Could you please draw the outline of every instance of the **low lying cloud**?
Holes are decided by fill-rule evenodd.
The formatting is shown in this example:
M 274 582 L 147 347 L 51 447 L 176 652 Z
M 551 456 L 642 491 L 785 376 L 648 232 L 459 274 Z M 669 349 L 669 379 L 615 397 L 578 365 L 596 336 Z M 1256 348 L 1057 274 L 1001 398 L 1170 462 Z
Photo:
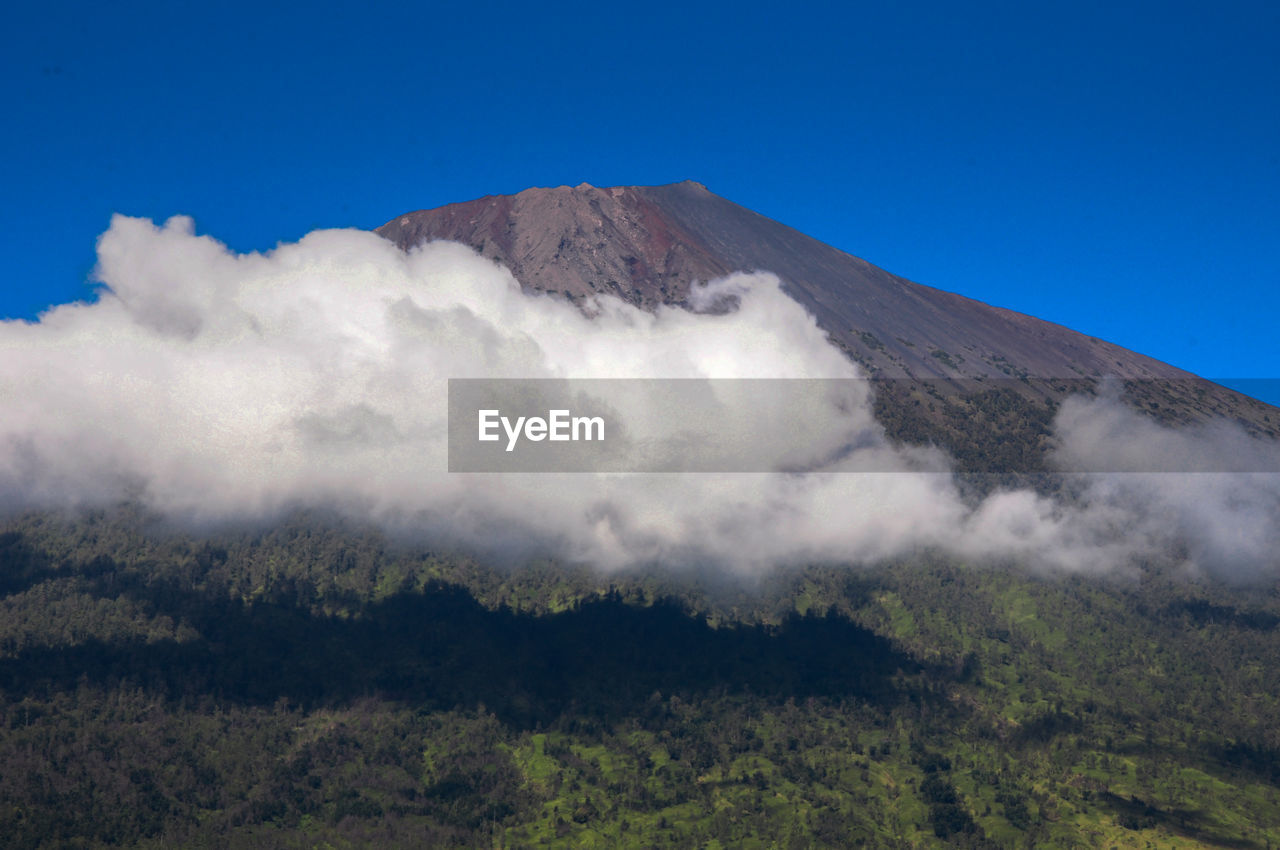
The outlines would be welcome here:
M 1105 390 L 1099 398 L 1071 397 L 1062 403 L 1054 422 L 1057 447 L 1053 460 L 1066 470 L 1088 470 L 1081 501 L 1092 513 L 1106 512 L 1114 519 L 1116 536 L 1127 539 L 1131 557 L 1185 550 L 1190 567 L 1238 580 L 1274 575 L 1280 565 L 1280 453 L 1280 443 L 1252 438 L 1236 424 L 1222 420 L 1176 429 L 1162 426 L 1123 405 L 1116 394 Z
M 53 308 L 36 322 L 0 322 L 0 501 L 12 508 L 90 505 L 132 497 L 178 520 L 201 522 L 269 518 L 301 507 L 320 506 L 483 553 L 547 554 L 611 569 L 649 563 L 712 563 L 745 572 L 812 561 L 867 562 L 938 548 L 972 560 L 1013 559 L 1047 569 L 1104 570 L 1180 546 L 1204 568 L 1236 572 L 1274 569 L 1277 491 L 1273 476 L 1105 476 L 1087 480 L 1084 500 L 1066 505 L 1028 491 L 999 492 L 973 507 L 960 496 L 940 451 L 893 449 L 872 414 L 868 385 L 815 410 L 804 439 L 844 447 L 833 468 L 878 470 L 856 474 L 448 474 L 446 381 L 452 378 L 858 378 L 859 372 L 769 274 L 736 275 L 695 288 L 691 309 L 663 306 L 650 313 L 603 295 L 583 309 L 558 297 L 524 293 L 509 272 L 460 245 L 436 242 L 407 253 L 370 232 L 323 230 L 266 254 L 236 255 L 179 216 L 163 225 L 117 216 L 99 242 L 100 298 Z M 1059 416 L 1060 458 L 1069 467 L 1117 453 L 1170 450 L 1184 437 L 1230 453 L 1251 447 L 1232 431 L 1173 436 L 1104 399 L 1065 404 Z M 787 459 L 796 449 L 795 422 L 763 400 L 760 452 Z

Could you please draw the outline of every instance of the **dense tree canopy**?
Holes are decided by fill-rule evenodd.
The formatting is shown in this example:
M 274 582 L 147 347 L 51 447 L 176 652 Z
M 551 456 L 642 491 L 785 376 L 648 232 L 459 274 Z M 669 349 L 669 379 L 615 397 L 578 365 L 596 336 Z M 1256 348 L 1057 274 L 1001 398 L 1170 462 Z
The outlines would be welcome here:
M 68 518 L 37 513 L 7 520 L 0 531 L 0 827 L 6 846 L 477 846 L 796 847 L 1280 846 L 1280 600 L 1274 586 L 1235 588 L 1191 581 L 1156 563 L 1133 575 L 1084 578 L 981 568 L 923 555 L 909 563 L 782 572 L 750 585 L 709 573 L 603 575 L 547 562 L 502 571 L 450 553 L 429 552 L 323 516 L 299 516 L 269 529 L 180 534 L 127 507 Z

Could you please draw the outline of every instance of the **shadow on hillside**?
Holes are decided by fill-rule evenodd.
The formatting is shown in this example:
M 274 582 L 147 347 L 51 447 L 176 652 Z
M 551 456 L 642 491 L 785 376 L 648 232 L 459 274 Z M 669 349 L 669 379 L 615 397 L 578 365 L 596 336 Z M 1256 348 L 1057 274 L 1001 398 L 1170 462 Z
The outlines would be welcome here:
M 1177 600 L 1165 606 L 1163 612 L 1172 617 L 1184 616 L 1197 626 L 1216 625 L 1245 630 L 1268 632 L 1280 627 L 1280 617 L 1269 611 L 1242 611 L 1234 605 L 1222 605 L 1199 599 L 1193 600 Z
M 48 556 L 29 545 L 21 533 L 10 531 L 0 533 L 0 597 L 21 593 L 39 583 L 57 575 Z
M 150 581 L 100 565 L 93 580 L 102 596 L 128 594 L 157 612 L 194 626 L 201 637 L 188 641 L 91 641 L 68 647 L 28 649 L 0 663 L 0 688 L 9 700 L 74 687 L 83 682 L 98 685 L 133 684 L 181 700 L 270 704 L 281 698 L 303 706 L 335 704 L 371 694 L 431 709 L 484 706 L 508 723 L 528 729 L 569 714 L 604 719 L 641 714 L 662 704 L 652 694 L 752 693 L 780 701 L 812 697 L 855 698 L 887 705 L 907 697 L 894 683 L 895 672 L 919 670 L 919 665 L 883 638 L 839 616 L 793 618 L 779 626 L 711 627 L 673 602 L 637 607 L 610 596 L 566 612 L 542 616 L 484 608 L 463 588 L 439 584 L 367 605 L 357 618 L 316 616 L 305 608 L 276 603 L 248 604 L 201 595 L 170 582 Z
M 1136 797 L 1125 797 L 1107 791 L 1100 798 L 1112 811 L 1118 824 L 1127 829 L 1138 831 L 1161 827 L 1172 833 L 1202 843 L 1219 847 L 1236 848 L 1261 848 L 1260 844 L 1252 840 L 1222 834 L 1213 819 L 1203 811 L 1188 809 L 1162 809 Z

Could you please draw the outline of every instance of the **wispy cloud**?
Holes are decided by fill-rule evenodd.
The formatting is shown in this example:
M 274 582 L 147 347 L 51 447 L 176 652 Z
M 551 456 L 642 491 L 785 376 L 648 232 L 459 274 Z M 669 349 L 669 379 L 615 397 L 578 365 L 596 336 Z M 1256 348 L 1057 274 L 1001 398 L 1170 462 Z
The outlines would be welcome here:
M 553 555 L 610 568 L 653 562 L 710 563 L 753 573 L 778 564 L 818 561 L 867 562 L 936 547 L 971 560 L 1012 559 L 1043 568 L 1102 571 L 1156 552 L 1182 551 L 1202 568 L 1252 574 L 1275 569 L 1277 492 L 1274 476 L 1094 476 L 1070 505 L 1027 491 L 997 492 L 975 507 L 961 498 L 940 452 L 894 450 L 885 441 L 866 390 L 814 410 L 806 440 L 832 435 L 858 448 L 839 462 L 847 467 L 932 473 L 603 475 L 452 475 L 446 472 L 446 381 L 455 378 L 858 378 L 857 370 L 769 274 L 737 275 L 697 290 L 701 307 L 736 304 L 729 312 L 662 307 L 651 314 L 604 296 L 585 309 L 555 297 L 525 293 L 507 271 L 460 245 L 435 242 L 406 254 L 371 232 L 320 231 L 266 254 L 237 255 L 178 217 L 159 227 L 145 220 L 117 216 L 99 242 L 100 298 L 94 303 L 63 304 L 32 323 L 0 323 L 0 497 L 11 507 L 66 506 L 135 498 L 177 519 L 196 522 L 260 519 L 305 506 L 323 506 L 480 552 Z M 1072 469 L 1169 452 L 1239 452 L 1258 448 L 1229 426 L 1194 434 L 1169 432 L 1105 399 L 1064 404 L 1057 421 L 1061 461 Z M 796 433 L 779 414 L 762 417 L 761 452 L 794 450 Z

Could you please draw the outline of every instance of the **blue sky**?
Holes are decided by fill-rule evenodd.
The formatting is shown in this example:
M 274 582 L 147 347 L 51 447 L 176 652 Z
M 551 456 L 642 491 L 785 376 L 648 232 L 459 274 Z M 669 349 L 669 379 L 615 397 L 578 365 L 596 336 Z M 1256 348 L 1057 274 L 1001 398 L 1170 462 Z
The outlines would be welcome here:
M 9 10 L 0 45 L 6 133 L 0 134 L 2 317 L 31 318 L 48 305 L 87 296 L 96 240 L 114 211 L 163 219 L 180 212 L 237 250 L 267 249 L 318 227 L 373 227 L 405 211 L 538 185 L 653 184 L 695 178 L 716 192 L 906 277 L 1065 324 L 1210 377 L 1280 377 L 1275 329 L 1280 287 L 1280 3 L 961 3 L 627 5 L 614 3 L 448 4 L 48 3 Z M 1254 384 L 1251 391 L 1280 402 L 1280 392 Z

